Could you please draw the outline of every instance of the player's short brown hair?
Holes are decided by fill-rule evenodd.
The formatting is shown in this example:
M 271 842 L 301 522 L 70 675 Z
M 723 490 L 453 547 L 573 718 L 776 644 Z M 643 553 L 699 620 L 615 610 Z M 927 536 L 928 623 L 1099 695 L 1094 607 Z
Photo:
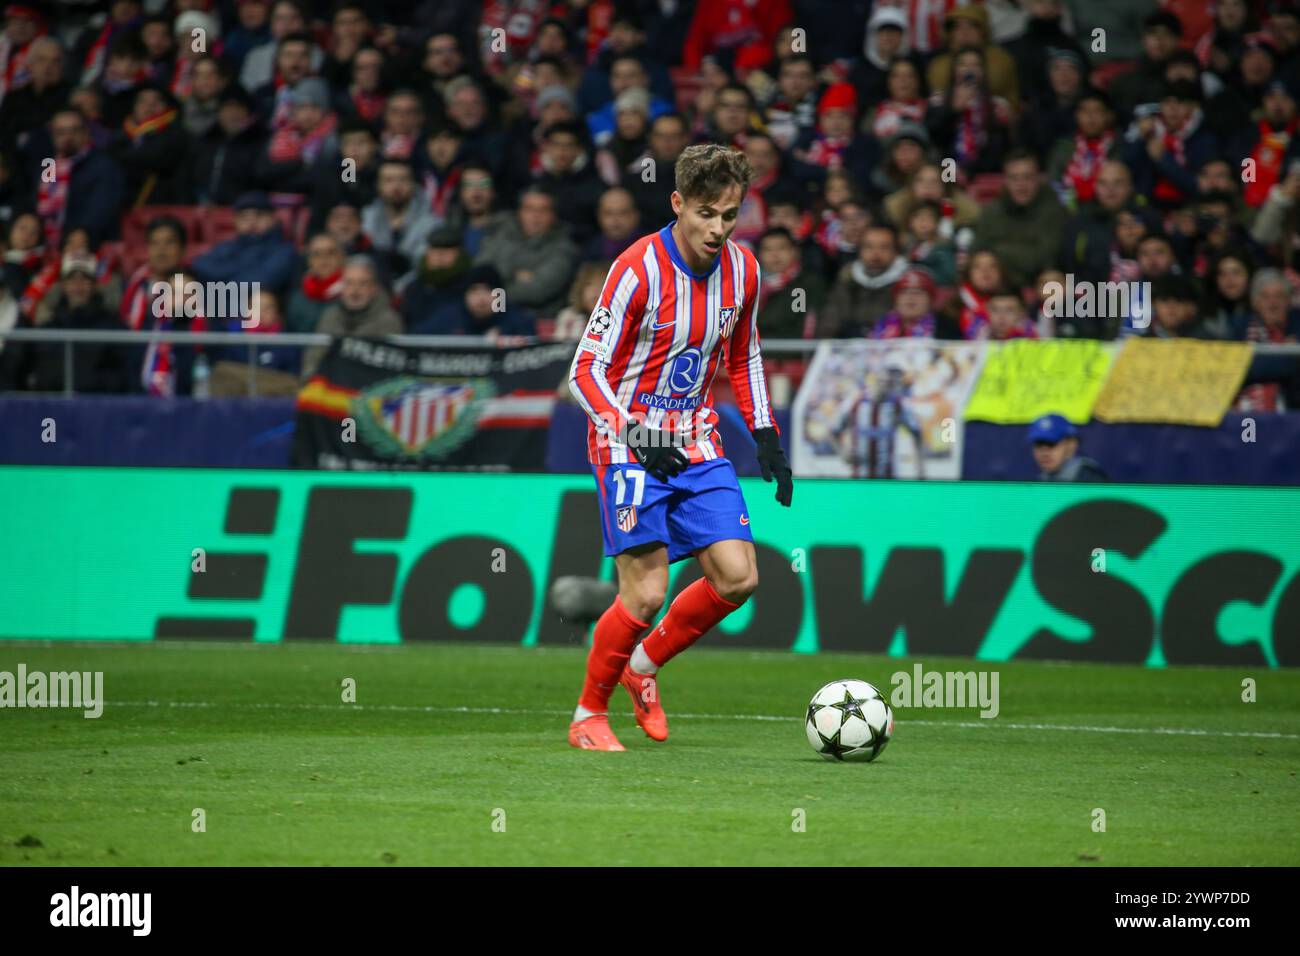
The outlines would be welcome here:
M 743 197 L 751 182 L 752 172 L 748 159 L 742 151 L 718 144 L 699 144 L 688 147 L 682 152 L 675 165 L 675 182 L 677 191 L 686 199 L 712 201 L 733 184 L 739 185 Z

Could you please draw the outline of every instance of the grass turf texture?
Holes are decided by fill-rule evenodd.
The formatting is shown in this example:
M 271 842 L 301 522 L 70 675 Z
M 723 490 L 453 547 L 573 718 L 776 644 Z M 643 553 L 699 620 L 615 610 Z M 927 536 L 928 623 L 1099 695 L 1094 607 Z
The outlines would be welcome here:
M 347 864 L 769 864 L 1292 865 L 1299 864 L 1300 672 L 1251 669 L 1171 669 L 925 659 L 926 669 L 996 669 L 1000 674 L 1001 714 L 981 721 L 974 710 L 901 709 L 893 741 L 875 764 L 828 763 L 811 753 L 801 718 L 811 693 L 832 678 L 860 676 L 888 692 L 891 673 L 912 668 L 910 659 L 693 649 L 665 670 L 663 688 L 673 736 L 657 745 L 635 728 L 626 692 L 615 691 L 611 720 L 629 752 L 608 754 L 573 751 L 564 738 L 586 653 L 580 650 L 448 645 L 365 648 L 291 642 L 285 645 L 220 644 L 113 645 L 0 643 L 0 671 L 103 670 L 106 708 L 96 721 L 75 710 L 0 709 L 0 864 L 112 865 Z M 1241 702 L 1241 680 L 1258 681 L 1258 703 Z M 356 680 L 357 704 L 340 703 L 341 681 Z M 1142 729 L 1137 733 L 1031 727 L 1041 725 Z M 193 809 L 206 812 L 206 833 L 191 832 Z M 1106 833 L 1092 830 L 1094 807 L 1106 812 Z M 806 832 L 792 832 L 795 808 L 806 811 Z M 505 833 L 492 830 L 496 808 L 505 810 Z M 1205 735 L 1149 732 L 1157 728 L 1207 731 Z

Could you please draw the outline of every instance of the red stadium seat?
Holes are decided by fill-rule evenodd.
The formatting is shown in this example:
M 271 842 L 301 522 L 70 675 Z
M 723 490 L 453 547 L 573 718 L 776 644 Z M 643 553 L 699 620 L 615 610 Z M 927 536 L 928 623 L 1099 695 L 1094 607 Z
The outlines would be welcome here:
M 557 322 L 556 318 L 538 318 L 535 323 L 537 335 L 540 339 L 546 340 L 550 340 L 554 338 Z
M 186 227 L 187 243 L 192 244 L 199 240 L 197 207 L 189 206 L 142 206 L 130 210 L 123 218 L 121 228 L 121 240 L 128 255 L 138 255 L 141 259 L 147 244 L 146 237 L 146 229 L 148 222 L 155 218 L 169 216 L 177 219 Z
M 231 238 L 235 235 L 235 215 L 232 207 L 211 206 L 203 208 L 202 231 L 201 242 L 206 248 Z

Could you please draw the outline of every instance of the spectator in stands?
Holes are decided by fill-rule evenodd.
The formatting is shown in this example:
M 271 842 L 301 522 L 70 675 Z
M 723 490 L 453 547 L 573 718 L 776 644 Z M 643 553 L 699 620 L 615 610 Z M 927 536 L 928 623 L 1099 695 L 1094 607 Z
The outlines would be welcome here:
M 534 183 L 554 198 L 556 215 L 568 228 L 575 242 L 584 243 L 596 233 L 596 211 L 604 186 L 592 163 L 581 125 L 576 123 L 560 123 L 548 128 L 543 135 L 542 169 L 534 178 Z
M 101 113 L 104 126 L 111 130 L 119 130 L 132 110 L 136 88 L 149 79 L 145 50 L 136 32 L 120 33 L 108 49 L 106 66 L 95 86 L 101 97 Z
M 953 68 L 947 85 L 934 89 L 926 116 L 926 127 L 935 146 L 944 156 L 955 158 L 958 168 L 969 174 L 996 171 L 1001 164 L 1011 138 L 1012 108 L 1008 100 L 994 93 L 988 82 L 983 51 L 973 47 L 958 49 L 953 59 Z
M 1001 195 L 983 209 L 975 227 L 973 251 L 988 250 L 995 253 L 1006 274 L 1007 281 L 1015 288 L 1023 288 L 1043 268 L 1058 261 L 1060 240 L 1066 221 L 1066 213 L 1050 187 L 1043 182 L 1037 158 L 1027 150 L 1012 150 L 1003 163 L 1004 188 Z
M 394 158 L 379 162 L 376 199 L 362 211 L 362 227 L 386 273 L 395 277 L 403 276 L 422 255 L 427 245 L 428 234 L 437 223 L 430 210 L 428 199 L 416 185 L 413 171 L 409 163 Z
M 956 279 L 955 248 L 951 239 L 946 239 L 938 232 L 944 215 L 940 203 L 931 200 L 913 206 L 903 238 L 903 254 L 912 265 L 924 269 L 940 287 L 951 287 Z
M 96 279 L 97 262 L 93 255 L 70 253 L 63 258 L 61 273 L 62 296 L 47 326 L 50 330 L 120 331 L 123 327 L 120 320 L 102 301 Z M 129 390 L 130 378 L 128 353 L 121 344 L 77 344 L 73 348 L 72 387 L 81 392 L 121 393 Z M 30 388 L 40 391 L 58 391 L 65 389 L 65 357 L 62 343 L 32 343 Z
M 436 30 L 424 42 L 419 88 L 427 112 L 431 115 L 445 115 L 450 83 L 459 78 L 473 79 L 475 73 L 470 68 L 462 50 L 460 41 L 454 33 L 446 30 Z
M 931 60 L 927 68 L 927 80 L 931 90 L 940 91 L 961 84 L 962 74 L 971 71 L 970 61 L 962 63 L 964 51 L 974 51 L 980 63 L 979 85 L 988 97 L 1002 100 L 1009 119 L 1011 110 L 1019 108 L 1020 95 L 1016 64 L 1006 50 L 992 42 L 988 11 L 983 5 L 955 6 L 944 16 L 944 37 L 946 50 Z M 963 108 L 959 103 L 955 108 L 959 111 Z
M 354 120 L 341 123 L 337 130 L 339 153 L 332 157 L 323 157 L 315 164 L 311 194 L 311 214 L 308 228 L 316 232 L 323 227 L 329 212 L 343 201 L 364 209 L 376 200 L 378 176 L 378 144 L 373 130 L 364 123 Z
M 1079 203 L 1077 213 L 1065 224 L 1060 263 L 1065 272 L 1074 274 L 1077 280 L 1101 282 L 1110 280 L 1115 258 L 1117 216 L 1124 212 L 1146 219 L 1143 197 L 1135 197 L 1128 167 L 1116 160 L 1102 160 L 1092 178 L 1092 193 L 1090 198 Z M 1096 153 L 1089 153 L 1090 158 L 1077 157 L 1071 164 L 1075 171 L 1069 174 L 1077 179 L 1086 178 L 1090 171 L 1086 168 L 1096 159 Z
M 920 168 L 926 163 L 931 145 L 931 137 L 925 126 L 910 122 L 902 122 L 894 133 L 886 140 L 884 161 L 878 164 L 865 185 L 877 196 L 886 196 L 904 188 Z
M 27 48 L 25 62 L 30 79 L 28 83 L 3 95 L 3 109 L 0 121 L 0 149 L 21 148 L 27 134 L 41 126 L 48 117 L 64 105 L 72 91 L 72 84 L 66 79 L 63 47 L 58 40 L 48 35 L 33 40 Z
M 121 322 L 125 328 L 135 331 L 150 327 L 152 323 L 151 309 L 153 300 L 152 290 L 156 283 L 172 281 L 175 275 L 183 270 L 187 240 L 185 228 L 180 221 L 171 216 L 159 216 L 150 220 L 145 228 L 146 259 L 127 279 L 119 310 Z
M 1297 116 L 1297 95 L 1292 86 L 1281 80 L 1274 80 L 1267 88 L 1263 97 L 1262 114 L 1257 123 L 1240 139 L 1235 152 L 1240 157 L 1239 168 L 1249 159 L 1254 176 L 1246 181 L 1243 199 L 1249 207 L 1258 207 L 1263 205 L 1273 187 L 1284 178 L 1287 164 L 1297 163 L 1300 153 L 1294 146 L 1300 120 Z
M 1259 271 L 1251 282 L 1251 313 L 1234 329 L 1235 337 L 1249 342 L 1279 344 L 1300 342 L 1300 314 L 1290 308 L 1293 291 L 1292 283 L 1281 270 L 1266 268 Z M 1263 381 L 1245 385 L 1233 406 L 1236 411 L 1260 411 L 1275 412 L 1295 409 L 1300 401 L 1300 381 L 1293 372 L 1281 381 Z
M 203 282 L 255 282 L 279 294 L 284 293 L 297 266 L 297 255 L 293 245 L 285 239 L 275 216 L 269 197 L 263 192 L 249 192 L 235 202 L 235 236 L 217 245 L 193 261 L 193 270 Z
M 1128 328 L 1121 330 L 1122 335 L 1130 332 L 1153 338 L 1186 338 L 1207 339 L 1213 337 L 1206 328 L 1200 313 L 1200 297 L 1194 282 L 1190 278 L 1175 274 L 1168 274 L 1154 281 L 1151 288 L 1151 310 L 1153 317 L 1144 329 Z
M 429 233 L 427 248 L 416 267 L 399 281 L 397 291 L 401 298 L 401 314 L 407 329 L 415 329 L 431 319 L 440 309 L 460 302 L 468 286 L 467 277 L 471 267 L 471 258 L 464 248 L 460 230 L 448 223 L 439 226 Z
M 584 262 L 580 267 L 570 288 L 569 304 L 557 315 L 553 338 L 558 341 L 575 341 L 581 338 L 586 327 L 598 304 L 605 280 L 611 266 L 611 261 Z M 565 384 L 565 393 L 569 392 Z
M 366 46 L 357 51 L 351 62 L 350 75 L 334 98 L 335 109 L 341 118 L 371 124 L 379 122 L 384 115 L 387 102 L 384 73 L 386 62 L 384 53 L 370 46 Z
M 46 245 L 40 217 L 33 213 L 25 212 L 15 216 L 9 227 L 7 242 L 4 255 L 4 284 L 16 301 L 20 299 L 30 282 L 43 268 L 49 251 Z
M 313 53 L 320 53 L 308 33 L 290 33 L 279 40 L 276 46 L 275 69 L 274 76 L 260 87 L 251 87 L 244 84 L 253 94 L 259 116 L 273 133 L 292 124 L 294 88 L 303 80 L 314 74 Z M 254 51 L 249 58 L 250 62 L 258 51 Z
M 1027 441 L 1032 447 L 1034 459 L 1039 469 L 1039 480 L 1069 482 L 1104 482 L 1109 479 L 1096 461 L 1078 454 L 1079 448 L 1078 430 L 1068 419 L 1058 414 L 1049 414 L 1036 419 L 1028 428 Z
M 873 222 L 870 210 L 860 198 L 849 198 L 841 201 L 838 206 L 825 211 L 816 235 L 817 242 L 824 255 L 826 277 L 833 281 L 843 268 L 857 262 L 865 231 Z
M 816 273 L 825 280 L 824 285 L 829 285 L 827 259 L 821 248 L 813 239 L 815 220 L 804 196 L 796 193 L 778 194 L 771 196 L 768 205 L 768 218 L 769 228 L 783 228 L 790 234 L 797 247 L 803 270 Z M 856 241 L 860 243 L 860 234 Z M 862 228 L 867 224 L 864 220 Z
M 342 290 L 342 275 L 345 258 L 344 249 L 330 233 L 321 232 L 313 235 L 306 245 L 306 268 L 301 279 L 289 297 L 285 318 L 286 331 L 299 333 L 314 332 L 325 309 L 338 298 Z
M 646 231 L 641 226 L 639 214 L 631 194 L 621 187 L 612 187 L 602 193 L 598 205 L 597 214 L 599 233 L 590 239 L 582 249 L 581 261 L 612 261 Z
M 272 132 L 267 147 L 258 164 L 257 176 L 263 185 L 275 192 L 303 196 L 311 192 L 317 166 L 328 165 L 331 173 L 342 180 L 342 167 L 332 161 L 339 151 L 336 116 L 332 110 L 328 85 L 319 77 L 310 77 L 297 82 L 290 95 L 290 116 L 287 124 Z
M 486 165 L 498 182 L 509 167 L 508 139 L 504 131 L 498 129 L 491 123 L 487 100 L 482 88 L 473 80 L 467 77 L 461 77 L 449 82 L 445 92 L 447 117 L 460 128 L 464 136 L 466 154 Z
M 348 0 L 338 0 L 331 9 L 328 47 L 320 71 L 321 76 L 335 89 L 342 89 L 348 86 L 354 77 L 353 68 L 356 57 L 369 42 L 375 30 L 365 4 Z
M 578 258 L 578 251 L 557 219 L 554 198 L 543 189 L 535 186 L 522 192 L 517 217 L 505 223 L 485 241 L 474 263 L 493 265 L 502 277 L 509 306 L 527 308 L 540 317 L 552 316 L 561 308 Z
M 425 132 L 422 149 L 416 151 L 415 164 L 418 183 L 429 200 L 431 214 L 440 221 L 449 218 L 462 172 L 463 157 L 462 152 L 463 139 L 458 128 L 451 124 L 436 120 Z
M 511 221 L 511 213 L 496 209 L 496 194 L 492 174 L 486 166 L 472 162 L 462 166 L 462 173 L 458 187 L 458 205 L 452 210 L 451 221 L 461 229 L 465 249 L 472 258 L 478 255 L 487 237 L 498 231 Z
M 1251 227 L 1250 234 L 1253 242 L 1268 248 L 1275 258 L 1284 264 L 1290 265 L 1293 260 L 1294 237 L 1296 233 L 1296 221 L 1297 201 L 1300 197 L 1300 163 L 1291 163 L 1284 179 L 1270 190 Z
M 824 280 L 815 272 L 803 270 L 799 248 L 791 234 L 784 228 L 771 228 L 761 236 L 756 247 L 762 274 L 762 284 L 759 294 L 758 330 L 763 338 L 809 338 L 815 330 L 817 314 L 824 304 L 827 292 Z
M 1176 15 L 1166 10 L 1155 10 L 1142 21 L 1141 43 L 1142 53 L 1136 68 L 1115 78 L 1111 84 L 1109 94 L 1123 122 L 1134 119 L 1139 107 L 1157 103 L 1163 94 L 1166 84 L 1164 74 L 1165 64 L 1178 48 L 1183 32 L 1182 24 Z M 1114 35 L 1117 39 L 1123 31 L 1116 31 Z
M 973 225 L 978 219 L 981 206 L 953 181 L 945 181 L 942 168 L 934 163 L 925 163 L 918 168 L 906 184 L 886 197 L 883 206 L 888 221 L 899 229 L 906 228 L 911 212 L 916 205 L 927 202 L 939 202 L 942 214 L 938 234 L 945 239 L 953 239 L 958 229 Z
M 649 96 L 642 91 L 629 89 L 614 102 L 615 118 L 615 129 L 613 134 L 596 153 L 595 164 L 601 178 L 607 185 L 618 185 L 626 172 L 639 173 L 636 162 L 646 151 L 649 126 Z
M 727 58 L 738 71 L 764 67 L 772 57 L 773 40 L 781 29 L 791 23 L 793 16 L 788 0 L 773 0 L 769 3 L 755 4 L 742 0 L 717 0 L 696 7 L 685 45 L 682 51 L 682 66 L 691 71 L 698 70 L 702 57 L 712 54 Z
M 1027 313 L 1024 302 L 1018 292 L 1004 288 L 996 291 L 987 301 L 986 319 L 982 317 L 974 321 L 965 335 L 971 340 L 1005 341 L 1018 338 L 1037 339 L 1038 333 L 1034 323 Z
M 718 92 L 715 105 L 710 115 L 708 128 L 703 138 L 739 148 L 743 147 L 744 133 L 760 131 L 761 126 L 752 95 L 746 86 L 734 81 L 728 83 Z
M 932 277 L 922 269 L 909 268 L 892 287 L 893 309 L 879 319 L 869 333 L 871 339 L 915 338 L 934 338 L 936 329 L 936 318 L 932 310 L 937 290 Z
M 819 101 L 817 109 L 817 125 L 815 131 L 801 141 L 794 154 L 798 160 L 820 170 L 846 168 L 859 182 L 867 180 L 878 161 L 878 145 L 874 139 L 855 133 L 858 105 L 855 91 L 850 83 L 837 83 L 829 86 Z
M 165 59 L 158 64 L 160 68 L 153 76 L 154 80 L 165 87 L 180 101 L 185 101 L 193 92 L 194 72 L 201 59 L 223 54 L 224 50 L 221 40 L 221 20 L 213 14 L 196 9 L 187 9 L 176 15 L 172 33 L 176 43 Z M 202 43 L 196 42 L 197 37 L 202 37 Z
M 1020 145 L 1030 148 L 1039 156 L 1048 156 L 1049 152 L 1060 140 L 1074 137 L 1078 128 L 1077 111 L 1082 98 L 1090 92 L 1086 86 L 1086 69 L 1083 57 L 1071 49 L 1053 50 L 1047 62 L 1044 75 L 1040 80 L 1038 91 L 1028 93 L 1027 104 L 1020 118 L 1018 138 Z M 1091 136 L 1100 136 L 1106 125 L 1102 124 Z M 1049 158 L 1049 179 L 1051 175 L 1051 167 Z
M 230 206 L 244 193 L 251 191 L 255 181 L 255 170 L 266 145 L 266 137 L 254 111 L 251 97 L 240 87 L 232 84 L 220 96 L 216 126 L 194 144 L 194 183 L 191 192 L 201 205 Z
M 1206 325 L 1217 338 L 1240 338 L 1251 317 L 1251 286 L 1254 269 L 1253 261 L 1245 251 L 1240 249 L 1229 249 L 1218 254 L 1207 269 L 1208 301 Z
M 265 0 L 236 0 L 237 25 L 223 37 L 223 53 L 236 71 L 241 68 L 247 56 L 254 48 L 270 43 L 273 39 L 270 28 L 270 4 Z
M 385 158 L 393 158 L 410 161 L 416 153 L 425 119 L 422 105 L 417 94 L 408 89 L 395 90 L 386 100 L 379 137 L 381 155 Z
M 1028 14 L 1023 33 L 1003 47 L 1016 65 L 1019 89 L 1023 99 L 1030 99 L 1047 74 L 1050 62 L 1063 51 L 1073 54 L 1081 69 L 1086 61 L 1085 52 L 1073 35 L 1065 31 L 1062 20 L 1065 6 L 1061 0 L 1027 0 L 1024 4 Z M 1076 20 L 1076 30 L 1080 28 Z
M 131 208 L 143 205 L 165 205 L 184 204 L 192 201 L 191 141 L 180 121 L 179 103 L 164 87 L 151 83 L 138 87 L 132 112 L 125 121 L 122 130 L 112 143 L 109 152 L 125 171 L 125 204 Z
M 998 256 L 989 249 L 973 252 L 962 272 L 956 295 L 945 308 L 940 326 L 941 338 L 967 338 L 972 328 L 978 325 L 989 323 L 988 304 L 993 294 L 1005 286 L 1004 273 Z
M 1179 81 L 1168 86 L 1161 97 L 1159 115 L 1146 116 L 1136 121 L 1125 136 L 1124 160 L 1133 172 L 1135 187 L 1142 194 L 1151 196 L 1155 207 L 1161 209 L 1175 208 L 1196 194 L 1196 170 L 1217 153 L 1219 146 L 1214 134 L 1204 126 L 1200 87 L 1193 82 Z
M 373 256 L 373 247 L 369 239 L 362 230 L 361 209 L 345 199 L 330 210 L 326 217 L 325 230 L 338 242 L 346 257 L 361 255 Z M 386 272 L 381 263 L 375 260 L 375 265 L 380 275 L 381 283 L 386 284 Z
M 30 75 L 26 70 L 26 63 L 31 51 L 31 46 L 41 33 L 45 33 L 45 19 L 42 11 L 26 4 L 8 4 L 4 11 L 4 25 L 0 37 L 0 101 L 4 100 L 8 94 L 21 88 L 30 81 Z
M 172 35 L 171 20 L 168 16 L 155 14 L 145 17 L 139 31 L 139 37 L 146 53 L 148 78 L 151 82 L 166 83 L 170 80 L 175 63 L 177 51 L 177 45 Z
M 109 153 L 97 149 L 91 144 L 86 120 L 74 109 L 61 109 L 51 117 L 47 134 L 29 141 L 30 181 L 36 185 L 31 205 L 43 220 L 47 241 L 57 245 L 63 231 L 79 226 L 85 226 L 95 247 L 105 240 L 117 237 L 123 201 L 123 171 Z M 45 167 L 43 159 L 50 156 L 54 157 L 53 177 L 41 175 Z
M 107 243 L 98 251 L 91 245 L 89 236 L 85 229 L 79 227 L 68 232 L 63 245 L 62 259 L 47 266 L 52 275 L 60 275 L 62 263 L 71 257 L 79 259 L 92 258 L 95 262 L 95 280 L 100 303 L 115 314 L 119 312 L 123 291 L 122 278 L 116 258 L 109 250 Z M 57 281 L 39 299 L 30 285 L 24 297 L 24 303 L 37 326 L 47 325 L 64 299 L 63 281 Z
M 252 317 L 241 319 L 237 317 L 228 319 L 224 323 L 228 331 L 246 331 L 254 335 L 274 334 L 286 331 L 282 317 L 279 296 L 267 289 L 258 289 Z M 299 375 L 302 358 L 302 350 L 295 347 L 254 342 L 252 360 L 258 369 L 278 372 L 295 376 Z M 249 344 L 246 340 L 224 348 L 214 348 L 214 358 L 246 366 L 236 371 L 244 373 L 240 377 L 246 381 L 247 367 L 249 360 Z
M 667 219 L 670 215 L 670 197 L 675 187 L 675 163 L 682 150 L 689 144 L 689 130 L 685 119 L 677 113 L 662 115 L 651 123 L 649 135 L 649 148 L 623 177 L 622 184 L 633 196 L 640 214 L 640 220 L 648 225 Z
M 866 227 L 857 260 L 843 267 L 837 277 L 817 323 L 817 338 L 863 338 L 893 306 L 893 287 L 908 269 L 908 262 L 900 253 L 897 234 L 891 226 L 879 224 Z
M 924 88 L 920 69 L 913 60 L 900 57 L 890 64 L 886 80 L 886 97 L 859 101 L 875 105 L 866 113 L 861 129 L 883 143 L 895 134 L 903 123 L 923 125 L 929 104 Z M 887 12 L 893 8 L 879 8 L 881 12 Z
M 388 304 L 388 295 L 381 285 L 375 264 L 369 257 L 355 256 L 347 260 L 342 275 L 342 287 L 338 299 L 326 308 L 315 331 L 335 337 L 354 337 L 377 338 L 401 334 L 403 330 L 401 320 Z M 314 373 L 328 350 L 328 346 L 313 346 L 307 350 L 303 358 L 303 375 L 308 376 Z
M 1180 271 L 1172 243 L 1166 234 L 1152 231 L 1142 237 L 1137 247 L 1138 280 L 1152 282 L 1165 276 Z
M 531 336 L 536 333 L 533 318 L 516 304 L 512 304 L 508 293 L 503 296 L 503 277 L 491 264 L 476 264 L 465 276 L 466 288 L 459 301 L 438 310 L 434 315 L 412 330 L 413 334 L 442 335 L 483 335 L 493 340 L 501 336 Z
M 223 61 L 210 54 L 202 54 L 194 63 L 190 79 L 188 95 L 183 98 L 182 111 L 182 126 L 193 141 L 208 135 L 217 124 L 223 94 L 230 86 L 229 74 Z
M 813 134 L 816 126 L 818 105 L 816 67 L 811 57 L 806 54 L 793 54 L 780 62 L 777 87 L 766 106 L 767 131 L 780 149 L 787 150 Z
M 646 115 L 652 120 L 673 110 L 673 103 L 651 93 L 650 78 L 640 58 L 634 55 L 623 55 L 614 60 L 610 68 L 609 81 L 611 96 L 602 107 L 590 113 L 586 120 L 591 139 L 597 147 L 602 147 L 616 135 L 618 102 L 627 93 L 639 91 L 642 96 L 622 101 L 626 104 L 633 101 L 644 105 Z
M 284 77 L 285 81 L 292 83 L 310 73 L 318 73 L 324 63 L 324 55 L 307 34 L 308 22 L 304 9 L 297 0 L 278 0 L 271 9 L 270 26 L 270 42 L 252 48 L 243 59 L 240 74 L 240 84 L 247 90 L 255 93 L 274 81 L 279 68 L 280 45 L 289 37 L 307 41 L 305 48 L 296 43 L 297 51 L 292 55 L 296 60 L 298 51 L 307 55 L 306 67 L 299 73 L 295 65 L 294 70 L 298 75 Z
M 1086 91 L 1078 99 L 1073 109 L 1073 126 L 1052 144 L 1047 161 L 1047 175 L 1065 206 L 1081 211 L 1094 200 L 1098 181 L 1108 161 L 1118 158 L 1121 143 L 1114 125 L 1114 115 L 1104 94 L 1094 91 Z M 1123 171 L 1131 193 L 1131 177 L 1123 164 L 1118 164 Z
M 899 101 L 893 82 L 894 67 L 899 63 L 911 63 L 915 89 L 912 98 L 921 99 L 920 74 L 909 54 L 906 14 L 897 7 L 873 4 L 863 44 L 863 58 L 856 61 L 850 74 L 850 80 L 856 88 L 860 104 L 874 104 L 889 100 Z M 891 134 L 891 130 L 875 131 L 873 125 L 863 129 L 881 139 Z M 867 120 L 872 123 L 882 118 L 882 113 L 867 113 Z M 920 122 L 921 116 L 907 117 Z

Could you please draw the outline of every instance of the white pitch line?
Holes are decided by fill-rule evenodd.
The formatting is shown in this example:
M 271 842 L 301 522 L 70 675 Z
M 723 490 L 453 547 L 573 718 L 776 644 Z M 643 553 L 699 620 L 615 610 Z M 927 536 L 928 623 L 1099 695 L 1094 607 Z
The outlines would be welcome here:
M 238 709 L 350 711 L 357 710 L 421 713 L 446 713 L 541 716 L 570 716 L 570 710 L 556 710 L 458 706 L 452 707 L 425 705 L 274 703 L 231 703 L 204 701 L 106 701 L 106 706 L 130 706 L 187 709 L 229 708 Z M 946 721 L 903 718 L 895 721 L 898 726 L 917 726 L 947 728 L 1007 729 L 1040 731 L 1240 738 L 1285 739 L 1300 740 L 1300 734 L 1279 732 L 1244 732 L 1216 731 L 1187 728 L 1143 728 L 1008 722 L 994 718 L 975 721 Z M 781 722 L 802 721 L 802 717 L 773 715 L 672 713 L 670 717 L 686 719 Z

